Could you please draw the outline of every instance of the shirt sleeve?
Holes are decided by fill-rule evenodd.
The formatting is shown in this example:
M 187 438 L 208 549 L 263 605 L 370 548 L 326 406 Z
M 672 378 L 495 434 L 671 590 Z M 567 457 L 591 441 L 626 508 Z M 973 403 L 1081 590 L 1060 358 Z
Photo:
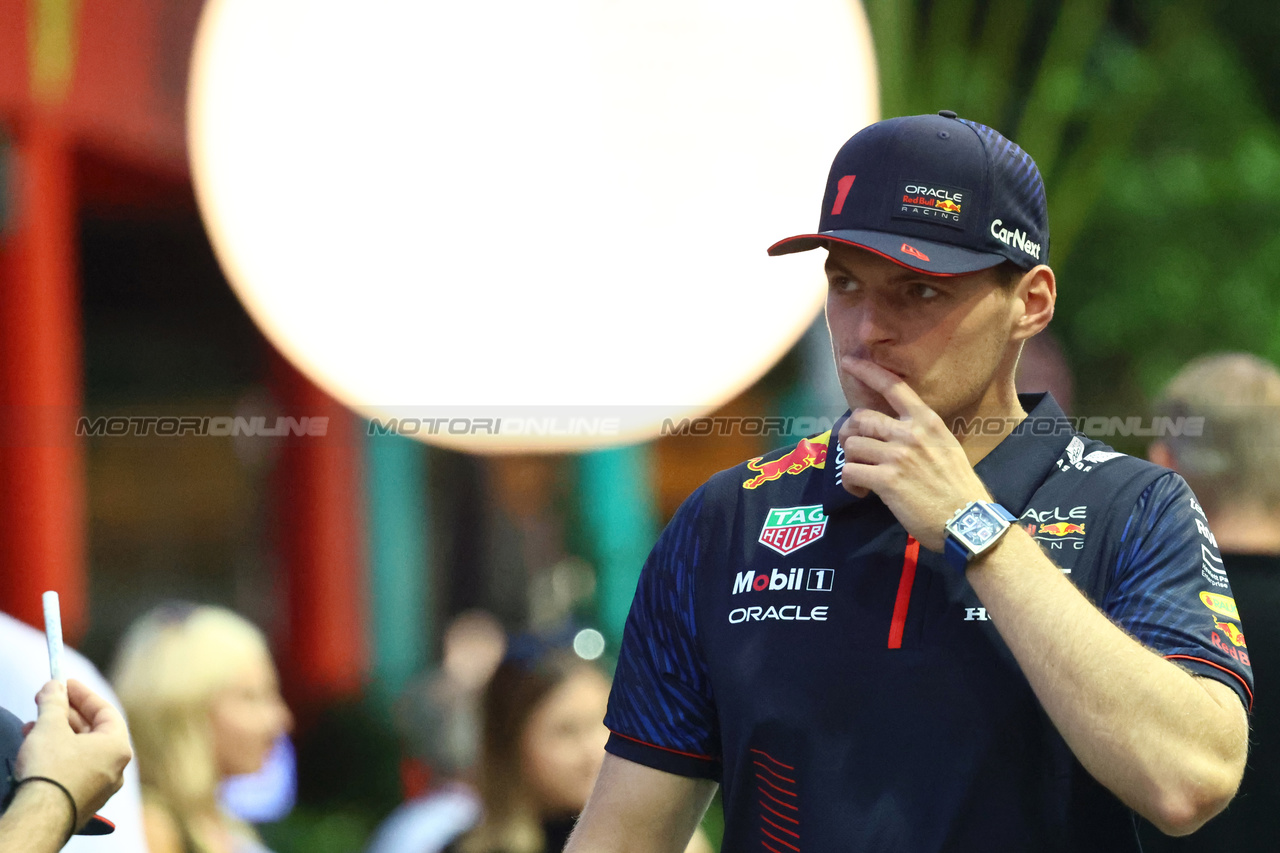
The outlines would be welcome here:
M 1112 619 L 1144 645 L 1196 674 L 1220 680 L 1233 688 L 1250 710 L 1253 702 L 1253 679 L 1247 646 L 1221 555 L 1203 512 L 1186 481 L 1172 471 L 1149 485 L 1134 507 L 1123 532 L 1114 578 L 1102 608 Z
M 708 551 L 708 537 L 703 512 L 707 486 L 703 486 L 686 500 L 661 535 L 644 566 L 626 623 L 605 722 L 611 733 L 606 748 L 611 754 L 671 773 L 716 780 L 720 778 L 719 732 L 708 672 L 699 640 L 694 610 L 696 570 Z

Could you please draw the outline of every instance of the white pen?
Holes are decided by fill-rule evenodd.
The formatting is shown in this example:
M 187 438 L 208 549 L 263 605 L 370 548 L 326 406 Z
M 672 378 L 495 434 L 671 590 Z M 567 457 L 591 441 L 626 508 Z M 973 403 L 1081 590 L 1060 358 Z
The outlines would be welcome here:
M 62 665 L 63 653 L 63 640 L 60 613 L 59 597 L 57 591 L 47 591 L 42 595 L 45 629 L 49 656 L 51 679 L 65 682 Z

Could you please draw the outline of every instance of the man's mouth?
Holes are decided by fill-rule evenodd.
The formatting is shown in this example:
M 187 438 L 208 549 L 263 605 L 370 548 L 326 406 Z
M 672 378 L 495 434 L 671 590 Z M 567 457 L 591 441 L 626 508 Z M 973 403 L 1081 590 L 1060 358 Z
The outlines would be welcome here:
M 893 364 L 887 364 L 881 361 L 863 356 L 853 356 L 860 360 L 869 362 L 893 374 L 904 381 L 907 379 L 908 375 L 907 371 Z

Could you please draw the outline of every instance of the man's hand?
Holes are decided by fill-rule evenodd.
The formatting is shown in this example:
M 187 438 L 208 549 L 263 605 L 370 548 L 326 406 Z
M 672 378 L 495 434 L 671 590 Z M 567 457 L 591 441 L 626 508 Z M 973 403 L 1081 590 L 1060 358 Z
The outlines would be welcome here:
M 14 775 L 18 781 L 33 776 L 49 777 L 64 785 L 75 798 L 79 829 L 121 786 L 124 769 L 132 756 L 125 720 L 112 705 L 78 681 L 69 680 L 65 688 L 59 681 L 48 681 L 36 696 L 38 715 L 16 757 Z
M 898 418 L 870 409 L 856 409 L 840 428 L 839 440 L 846 456 L 841 478 L 844 488 L 859 497 L 874 490 L 910 535 L 931 550 L 942 552 L 945 542 L 944 526 L 955 512 L 970 501 L 991 499 L 961 446 L 944 421 L 898 376 L 868 361 L 845 357 L 842 366 L 875 392 L 879 393 L 898 414 Z

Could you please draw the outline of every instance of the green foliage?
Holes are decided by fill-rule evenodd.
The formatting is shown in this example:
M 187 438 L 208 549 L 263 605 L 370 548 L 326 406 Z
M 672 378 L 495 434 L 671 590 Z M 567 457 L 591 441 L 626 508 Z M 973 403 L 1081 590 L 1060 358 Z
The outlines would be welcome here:
M 1109 153 L 1103 162 L 1101 191 L 1074 252 L 1055 262 L 1061 276 L 1061 307 L 1054 325 L 1065 343 L 1089 398 L 1100 404 L 1119 406 L 1128 391 L 1150 397 L 1187 359 L 1209 350 L 1249 350 L 1274 360 L 1280 359 L 1280 294 L 1275 271 L 1280 268 L 1280 239 L 1270 226 L 1268 212 L 1280 182 L 1280 137 L 1234 47 L 1202 19 L 1192 14 L 1168 15 L 1177 21 L 1161 47 L 1146 50 L 1139 59 L 1160 83 L 1149 104 L 1133 148 Z
M 722 789 L 718 789 L 701 823 L 701 827 L 713 849 L 718 851 L 722 849 L 724 830 L 723 793 Z
M 1141 414 L 1143 402 L 1186 360 L 1206 351 L 1238 348 L 1280 361 L 1280 240 L 1268 217 L 1280 180 L 1280 139 L 1255 75 L 1280 75 L 1280 64 L 1239 48 L 1251 34 L 1232 31 L 1234 17 L 1197 0 L 1162 2 L 1087 0 L 916 0 L 865 0 L 878 52 L 884 115 L 932 112 L 944 107 L 997 128 L 1020 143 L 1041 165 L 1050 204 L 1050 258 L 1059 280 L 1058 312 L 1051 329 L 1060 337 L 1076 376 L 1079 414 Z
M 266 845 L 276 853 L 360 853 L 377 826 L 401 801 L 398 764 L 400 749 L 387 708 L 374 696 L 363 699 L 337 702 L 312 715 L 297 736 L 298 805 L 283 821 L 258 827 Z
M 298 808 L 280 822 L 259 827 L 259 831 L 267 847 L 276 853 L 358 853 L 363 850 L 374 827 L 368 816 L 360 813 L 336 810 L 322 811 L 314 809 Z

